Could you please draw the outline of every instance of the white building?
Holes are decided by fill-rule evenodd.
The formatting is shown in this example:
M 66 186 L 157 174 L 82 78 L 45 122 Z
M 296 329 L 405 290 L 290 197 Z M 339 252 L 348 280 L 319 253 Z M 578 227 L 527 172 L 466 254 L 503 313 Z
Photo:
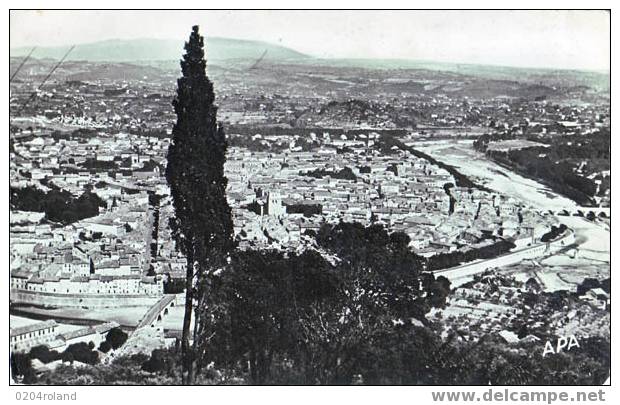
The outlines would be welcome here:
M 30 348 L 53 341 L 56 338 L 58 325 L 55 320 L 47 320 L 49 321 L 40 322 L 16 328 L 10 328 L 10 347 L 12 351 L 28 351 Z

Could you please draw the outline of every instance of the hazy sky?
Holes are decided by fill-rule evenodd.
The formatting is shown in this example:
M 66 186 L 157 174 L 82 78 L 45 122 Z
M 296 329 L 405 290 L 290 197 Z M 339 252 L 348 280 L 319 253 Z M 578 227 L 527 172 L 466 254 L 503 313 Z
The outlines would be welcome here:
M 126 39 L 145 38 L 183 39 L 189 35 L 191 25 L 200 24 L 203 35 L 260 40 L 280 44 L 317 57 L 358 58 L 394 58 L 518 66 L 608 70 L 610 62 L 610 22 L 608 13 L 603 11 L 171 11 L 10 11 L 10 47 L 37 45 L 42 46 L 56 46 L 118 38 Z

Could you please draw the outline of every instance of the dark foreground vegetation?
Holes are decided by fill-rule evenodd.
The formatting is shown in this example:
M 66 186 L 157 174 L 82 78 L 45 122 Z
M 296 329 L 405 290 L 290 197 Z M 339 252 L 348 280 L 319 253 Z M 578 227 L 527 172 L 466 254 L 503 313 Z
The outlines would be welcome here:
M 229 266 L 212 280 L 211 292 L 214 305 L 208 308 L 210 342 L 198 357 L 195 384 L 480 384 L 599 384 L 606 379 L 609 368 L 609 342 L 598 338 L 580 339 L 580 349 L 542 358 L 543 345 L 538 342 L 509 344 L 497 334 L 488 334 L 476 342 L 467 342 L 454 335 L 445 339 L 440 336 L 441 323 L 427 320 L 426 315 L 433 307 L 444 308 L 451 288 L 448 279 L 424 271 L 425 262 L 408 248 L 409 238 L 403 233 L 389 233 L 381 226 L 343 223 L 335 226 L 325 225 L 315 235 L 318 246 L 326 255 L 311 250 L 299 254 L 274 251 L 235 251 Z M 140 355 L 119 358 L 109 365 L 98 364 L 79 370 L 69 366 L 59 366 L 55 371 L 38 376 L 36 382 L 47 384 L 181 384 L 180 347 L 170 349 L 153 351 L 150 356 Z
M 408 325 L 394 325 L 374 334 L 371 340 L 360 341 L 367 334 L 362 330 L 358 339 L 333 343 L 323 340 L 324 345 L 316 347 L 310 364 L 304 365 L 281 350 L 273 350 L 271 361 L 261 372 L 261 381 L 255 380 L 247 366 L 236 362 L 224 367 L 216 363 L 214 367 L 203 368 L 196 376 L 196 384 L 326 384 L 491 385 L 599 385 L 608 377 L 610 353 L 609 341 L 593 337 L 579 341 L 580 349 L 542 357 L 542 344 L 534 343 L 507 344 L 499 335 L 489 334 L 477 342 L 462 342 L 453 337 L 443 342 L 431 328 Z M 165 385 L 180 384 L 180 350 L 174 347 L 166 350 L 155 350 L 149 355 L 136 355 L 115 359 L 111 364 L 80 368 L 64 365 L 59 366 L 54 372 L 41 375 L 35 383 L 51 385 L 84 385 L 88 384 L 107 385 L 114 384 Z M 335 350 L 338 344 L 343 351 Z M 301 341 L 299 347 L 306 346 Z

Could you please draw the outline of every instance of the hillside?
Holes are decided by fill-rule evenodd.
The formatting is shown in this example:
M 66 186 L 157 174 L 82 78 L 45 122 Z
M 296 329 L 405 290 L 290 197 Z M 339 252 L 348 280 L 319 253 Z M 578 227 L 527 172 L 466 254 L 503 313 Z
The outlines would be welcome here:
M 133 40 L 111 40 L 77 45 L 66 59 L 71 61 L 112 62 L 125 62 L 178 60 L 183 51 L 183 41 L 177 40 L 143 39 Z M 213 37 L 206 39 L 206 46 L 207 58 L 211 60 L 242 59 L 259 59 L 266 49 L 265 60 L 298 60 L 307 58 L 308 56 L 288 48 L 259 41 L 242 40 L 226 38 Z M 61 47 L 42 47 L 35 50 L 31 57 L 60 59 L 69 50 L 69 46 Z M 11 48 L 10 57 L 18 57 L 27 55 L 33 47 Z
M 393 59 L 326 59 L 310 58 L 304 60 L 304 63 L 315 65 L 348 68 L 359 68 L 373 70 L 410 70 L 443 72 L 456 74 L 500 81 L 513 81 L 516 77 L 520 81 L 534 84 L 545 83 L 545 85 L 560 86 L 564 87 L 570 84 L 586 86 L 599 91 L 609 92 L 610 86 L 610 72 L 596 71 L 587 71 L 563 69 L 515 67 L 488 65 L 466 64 L 417 60 Z
M 558 93 L 553 87 L 583 87 L 581 91 L 589 89 L 602 92 L 609 92 L 610 78 L 609 72 L 602 72 L 495 66 L 395 59 L 329 59 L 315 58 L 286 47 L 260 41 L 244 40 L 216 37 L 208 37 L 206 41 L 207 59 L 211 62 L 211 66 L 225 61 L 229 68 L 232 60 L 245 61 L 242 67 L 244 71 L 264 54 L 263 64 L 281 65 L 286 64 L 289 68 L 307 70 L 326 69 L 354 71 L 364 75 L 371 71 L 394 72 L 398 71 L 419 72 L 426 78 L 430 75 L 456 79 L 459 83 L 464 75 L 477 80 L 472 83 L 456 86 L 446 86 L 443 90 L 450 92 L 471 92 L 471 95 L 484 96 L 504 95 L 511 97 L 528 97 L 553 96 Z M 67 58 L 70 61 L 105 62 L 131 62 L 140 64 L 149 63 L 166 70 L 177 69 L 180 56 L 183 51 L 183 40 L 149 39 L 122 40 L 114 39 L 97 42 L 77 45 Z M 32 59 L 60 59 L 70 46 L 37 48 L 32 55 Z M 409 75 L 404 82 L 381 83 L 380 86 L 405 87 L 409 90 L 422 91 L 421 85 L 415 81 L 415 77 Z M 33 47 L 11 48 L 10 53 L 11 58 L 21 58 L 29 53 Z M 530 88 L 523 88 L 522 84 L 528 84 Z M 334 82 L 329 82 L 330 86 L 334 87 Z M 353 78 L 354 83 L 360 79 Z M 518 77 L 519 85 L 514 79 Z M 365 85 L 372 86 L 372 82 Z

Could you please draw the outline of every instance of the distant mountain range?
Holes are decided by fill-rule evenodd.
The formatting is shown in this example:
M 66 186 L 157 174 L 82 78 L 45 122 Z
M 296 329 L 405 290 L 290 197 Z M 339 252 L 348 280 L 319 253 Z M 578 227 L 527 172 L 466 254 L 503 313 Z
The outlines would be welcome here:
M 122 40 L 114 39 L 97 42 L 77 45 L 69 55 L 66 60 L 79 61 L 106 62 L 132 62 L 178 60 L 184 52 L 183 48 L 184 40 L 146 39 Z M 307 59 L 309 56 L 286 47 L 259 41 L 245 40 L 215 37 L 205 38 L 206 56 L 208 60 L 247 59 L 259 59 L 264 54 L 264 60 L 278 61 L 289 60 L 293 61 Z M 37 47 L 31 56 L 38 59 L 47 58 L 60 59 L 66 53 L 70 46 L 60 47 Z M 26 56 L 33 47 L 10 48 L 10 57 L 16 57 Z
M 220 64 L 229 68 L 234 65 L 233 60 L 243 60 L 244 69 L 260 61 L 268 63 L 314 66 L 328 66 L 336 68 L 357 68 L 375 70 L 408 69 L 450 72 L 461 75 L 467 75 L 496 80 L 525 81 L 536 84 L 571 85 L 583 85 L 600 90 L 609 91 L 609 72 L 600 72 L 552 69 L 511 67 L 397 59 L 349 59 L 341 58 L 323 59 L 304 54 L 290 48 L 261 41 L 245 40 L 216 37 L 206 37 L 205 42 L 207 62 L 212 66 Z M 77 45 L 68 56 L 67 61 L 77 61 L 146 64 L 178 70 L 178 61 L 184 52 L 183 47 L 185 41 L 160 39 L 139 39 L 127 40 L 113 39 L 97 42 Z M 31 61 L 49 58 L 58 60 L 68 51 L 69 45 L 60 47 L 37 47 L 33 52 Z M 10 56 L 16 58 L 26 56 L 33 47 L 10 48 Z

